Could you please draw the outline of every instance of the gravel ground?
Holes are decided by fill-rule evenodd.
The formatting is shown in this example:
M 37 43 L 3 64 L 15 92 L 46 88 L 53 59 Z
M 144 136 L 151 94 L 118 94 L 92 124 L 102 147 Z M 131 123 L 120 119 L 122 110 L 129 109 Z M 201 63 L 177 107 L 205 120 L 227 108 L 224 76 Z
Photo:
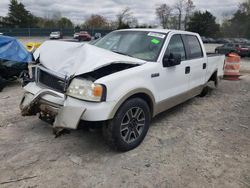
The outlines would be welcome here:
M 154 118 L 148 133 L 143 143 L 137 149 L 124 153 L 117 153 L 110 149 L 104 142 L 101 132 L 97 130 L 87 130 L 83 128 L 57 138 L 53 136 L 51 127 L 36 117 L 21 117 L 18 107 L 23 92 L 18 83 L 14 82 L 0 93 L 0 187 L 59 187 L 115 187 L 140 187 L 145 188 L 156 187 L 173 188 L 182 187 L 199 188 L 203 187 L 230 188 L 250 188 L 250 182 L 250 73 L 250 61 L 244 60 L 242 68 L 243 75 L 240 81 L 222 81 L 218 89 L 213 90 L 204 98 L 196 97 Z
M 88 131 L 81 129 L 62 136 L 58 138 L 54 138 L 51 127 L 35 117 L 21 117 L 19 112 L 18 105 L 23 91 L 18 84 L 14 83 L 5 89 L 0 95 L 0 104 L 1 108 L 0 117 L 0 164 L 0 187 L 132 187 L 223 187 L 227 188 L 250 187 L 250 119 L 249 115 L 250 109 L 250 75 L 244 75 L 241 80 L 233 82 L 223 80 L 218 89 L 212 90 L 206 98 L 195 98 L 156 117 L 153 121 L 145 141 L 135 150 L 125 153 L 117 153 L 108 148 L 104 142 L 100 131 Z

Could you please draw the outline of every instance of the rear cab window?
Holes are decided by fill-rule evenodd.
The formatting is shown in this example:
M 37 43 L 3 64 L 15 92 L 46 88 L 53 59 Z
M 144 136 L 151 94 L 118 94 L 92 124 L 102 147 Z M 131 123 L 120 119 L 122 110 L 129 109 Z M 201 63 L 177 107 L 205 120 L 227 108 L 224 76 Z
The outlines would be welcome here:
M 190 59 L 195 59 L 202 58 L 204 57 L 204 53 L 203 52 L 202 47 L 199 40 L 197 36 L 193 35 L 183 35 L 183 37 L 185 45 L 187 52 L 187 58 Z

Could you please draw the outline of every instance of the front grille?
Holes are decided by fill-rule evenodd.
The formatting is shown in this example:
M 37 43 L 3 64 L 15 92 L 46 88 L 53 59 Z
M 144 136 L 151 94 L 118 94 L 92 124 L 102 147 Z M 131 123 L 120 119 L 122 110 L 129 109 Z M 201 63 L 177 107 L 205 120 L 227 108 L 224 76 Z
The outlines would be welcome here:
M 65 79 L 62 78 L 49 73 L 50 72 L 47 72 L 39 68 L 37 70 L 37 80 L 38 84 L 40 84 L 48 87 L 52 89 L 62 93 L 64 92 L 65 84 Z

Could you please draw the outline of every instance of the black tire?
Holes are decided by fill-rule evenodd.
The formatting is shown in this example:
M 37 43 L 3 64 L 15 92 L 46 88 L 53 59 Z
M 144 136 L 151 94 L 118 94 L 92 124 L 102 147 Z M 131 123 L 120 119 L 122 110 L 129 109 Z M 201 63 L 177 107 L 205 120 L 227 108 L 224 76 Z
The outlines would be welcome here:
M 128 151 L 133 149 L 137 147 L 144 139 L 148 131 L 151 118 L 150 110 L 148 105 L 143 99 L 139 98 L 133 98 L 128 100 L 120 107 L 112 120 L 111 120 L 103 126 L 103 134 L 105 139 L 109 145 L 114 149 L 120 151 Z
M 216 75 L 214 79 L 214 85 L 217 89 L 219 86 L 219 82 L 220 80 L 217 74 Z
M 2 91 L 7 84 L 7 81 L 3 78 L 0 76 L 0 93 Z
M 207 86 L 205 86 L 201 92 L 199 96 L 200 97 L 204 97 L 208 94 L 209 90 L 209 87 Z

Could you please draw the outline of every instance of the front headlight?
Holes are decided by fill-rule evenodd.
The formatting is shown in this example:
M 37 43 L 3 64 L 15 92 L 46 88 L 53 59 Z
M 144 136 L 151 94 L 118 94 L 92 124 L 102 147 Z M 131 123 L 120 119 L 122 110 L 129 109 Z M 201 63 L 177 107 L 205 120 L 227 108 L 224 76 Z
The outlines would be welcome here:
M 91 101 L 99 102 L 105 100 L 106 90 L 105 86 L 98 84 L 96 84 L 89 80 L 84 79 L 80 79 L 74 78 L 76 79 L 73 79 L 68 88 L 66 94 L 73 97 L 84 100 Z

